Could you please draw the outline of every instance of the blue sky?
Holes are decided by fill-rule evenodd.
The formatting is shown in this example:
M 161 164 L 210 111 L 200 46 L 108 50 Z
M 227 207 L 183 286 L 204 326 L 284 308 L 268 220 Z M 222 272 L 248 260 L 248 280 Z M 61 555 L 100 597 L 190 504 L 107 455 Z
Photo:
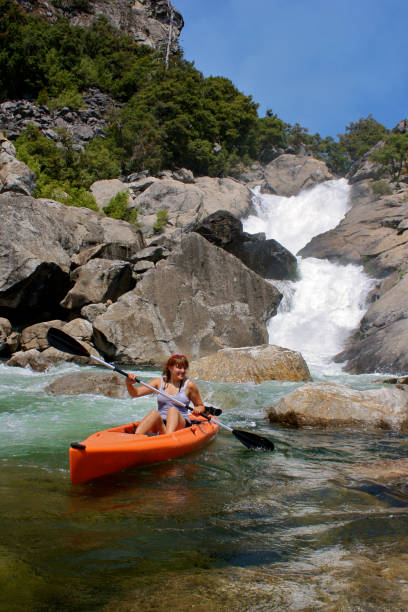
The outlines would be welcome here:
M 318 132 L 322 137 L 344 133 L 346 125 L 370 114 L 389 129 L 408 116 L 408 0 L 173 0 L 173 5 L 182 13 L 185 24 L 180 40 L 186 59 L 193 62 L 205 76 L 218 75 L 229 78 L 240 91 L 251 96 L 258 104 L 261 117 L 268 107 L 283 120 L 292 124 L 298 122 L 312 133 Z

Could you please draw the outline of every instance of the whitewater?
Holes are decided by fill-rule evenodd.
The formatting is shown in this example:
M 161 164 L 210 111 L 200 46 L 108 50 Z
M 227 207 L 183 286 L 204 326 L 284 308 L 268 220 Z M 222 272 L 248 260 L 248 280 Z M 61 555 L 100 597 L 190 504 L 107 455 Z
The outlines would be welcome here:
M 311 370 L 319 374 L 335 374 L 341 371 L 342 364 L 335 363 L 333 359 L 342 349 L 347 338 L 358 326 L 367 306 L 367 296 L 374 283 L 365 273 L 362 267 L 350 264 L 344 265 L 314 258 L 305 258 L 298 256 L 298 279 L 294 281 L 271 281 L 282 293 L 283 297 L 276 316 L 272 317 L 268 324 L 269 343 L 301 352 Z M 350 208 L 350 187 L 345 178 L 326 182 L 291 197 L 261 194 L 258 188 L 254 190 L 253 205 L 255 212 L 243 221 L 244 230 L 249 233 L 264 232 L 267 239 L 275 239 L 295 255 L 315 237 L 337 226 Z

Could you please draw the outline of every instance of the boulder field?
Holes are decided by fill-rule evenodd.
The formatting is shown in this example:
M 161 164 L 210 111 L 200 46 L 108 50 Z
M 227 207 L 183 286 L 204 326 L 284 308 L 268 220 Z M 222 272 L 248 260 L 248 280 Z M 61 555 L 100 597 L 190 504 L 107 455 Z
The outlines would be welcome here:
M 197 372 L 205 372 L 204 363 L 225 355 L 225 350 L 249 347 L 257 349 L 258 369 L 267 371 L 266 378 L 275 379 L 263 349 L 267 339 L 266 323 L 275 313 L 282 297 L 272 281 L 296 278 L 296 258 L 276 241 L 244 233 L 240 219 L 251 213 L 252 188 L 256 183 L 266 192 L 289 196 L 333 177 L 322 162 L 305 155 L 282 154 L 266 166 L 251 169 L 239 179 L 195 177 L 187 170 L 164 172 L 152 178 L 145 173 L 96 183 L 91 187 L 101 210 L 116 192 L 127 192 L 129 208 L 138 210 L 139 225 L 112 219 L 99 212 L 67 206 L 56 201 L 34 198 L 35 175 L 16 158 L 13 143 L 2 137 L 0 155 L 0 206 L 3 212 L 0 233 L 0 354 L 13 364 L 38 363 L 41 369 L 58 358 L 58 351 L 41 345 L 31 346 L 24 338 L 37 324 L 62 326 L 81 320 L 90 326 L 88 345 L 105 358 L 132 365 L 159 365 L 170 352 L 186 352 L 197 366 Z M 314 238 L 299 254 L 362 265 L 368 274 L 377 279 L 365 317 L 337 359 L 346 362 L 345 369 L 354 373 L 375 371 L 400 375 L 408 369 L 406 346 L 408 331 L 406 312 L 408 249 L 406 226 L 408 187 L 404 184 L 393 186 L 390 195 L 378 195 L 374 188 L 380 172 L 368 159 L 350 171 L 351 208 L 337 228 Z M 286 367 L 289 354 L 285 348 L 275 346 L 281 366 L 278 376 L 293 381 L 297 366 Z M 161 227 L 155 228 L 161 210 L 167 211 Z M 257 382 L 258 373 L 249 367 L 249 379 Z M 211 373 L 197 375 L 215 377 L 216 365 Z M 81 338 L 81 333 L 75 329 L 74 337 Z

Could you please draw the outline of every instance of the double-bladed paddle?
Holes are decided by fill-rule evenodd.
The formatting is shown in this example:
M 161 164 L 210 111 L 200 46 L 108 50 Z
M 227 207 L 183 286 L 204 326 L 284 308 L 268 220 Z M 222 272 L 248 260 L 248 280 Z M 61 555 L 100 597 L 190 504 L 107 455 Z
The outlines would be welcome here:
M 86 357 L 91 359 L 103 366 L 108 368 L 126 377 L 127 379 L 127 373 L 116 366 L 108 363 L 101 359 L 93 355 L 79 342 L 60 329 L 51 327 L 47 333 L 47 340 L 51 346 L 63 352 L 77 356 Z M 213 417 L 221 414 L 221 410 L 210 406 L 205 406 L 208 418 L 233 434 L 243 445 L 252 450 L 274 451 L 274 446 L 273 442 L 266 438 L 249 432 L 233 429 Z M 164 396 L 184 407 L 182 403 L 177 400 L 173 396 L 155 388 L 142 380 L 136 378 L 136 382 L 145 386 L 154 392 Z

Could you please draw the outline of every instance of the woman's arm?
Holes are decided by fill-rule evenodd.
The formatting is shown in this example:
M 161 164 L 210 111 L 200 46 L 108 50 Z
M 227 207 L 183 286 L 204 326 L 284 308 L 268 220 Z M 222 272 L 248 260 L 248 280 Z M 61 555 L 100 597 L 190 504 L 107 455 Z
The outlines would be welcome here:
M 151 394 L 154 392 L 147 387 L 143 385 L 137 387 L 133 386 L 136 381 L 136 377 L 134 374 L 128 373 L 126 380 L 126 383 L 129 394 L 133 397 L 139 397 Z M 157 389 L 161 388 L 160 387 L 160 377 L 152 380 L 147 384 Z
M 192 412 L 197 415 L 203 413 L 205 410 L 197 385 L 192 381 L 190 380 L 187 386 L 187 395 L 191 401 L 194 405 Z

